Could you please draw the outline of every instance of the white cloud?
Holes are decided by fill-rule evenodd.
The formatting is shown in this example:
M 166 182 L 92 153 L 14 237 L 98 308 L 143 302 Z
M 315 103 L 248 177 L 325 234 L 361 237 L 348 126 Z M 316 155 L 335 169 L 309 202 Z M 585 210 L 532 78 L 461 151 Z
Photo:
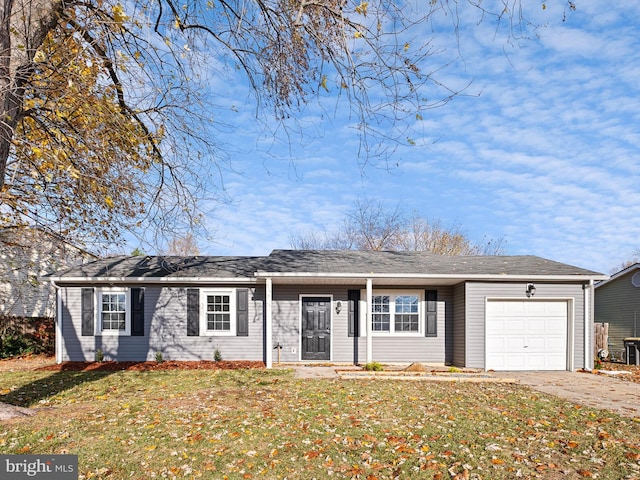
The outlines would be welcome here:
M 437 78 L 457 88 L 473 80 L 467 92 L 440 109 L 424 111 L 424 121 L 415 122 L 413 136 L 417 146 L 399 145 L 389 161 L 372 161 L 363 165 L 358 156 L 357 120 L 331 97 L 309 105 L 297 121 L 303 131 L 285 131 L 280 124 L 256 125 L 251 98 L 242 86 L 229 86 L 233 94 L 222 105 L 239 105 L 239 112 L 228 115 L 228 143 L 234 146 L 232 164 L 241 174 L 225 174 L 227 191 L 235 203 L 217 206 L 208 221 L 217 233 L 218 244 L 202 246 L 203 254 L 267 254 L 272 248 L 289 248 L 289 235 L 336 226 L 359 196 L 379 199 L 461 227 L 473 238 L 505 238 L 508 253 L 537 255 L 605 272 L 627 259 L 640 245 L 640 160 L 640 39 L 636 34 L 640 4 L 627 0 L 603 6 L 595 2 L 580 3 L 576 12 L 565 11 L 564 5 L 548 2 L 548 10 L 532 9 L 533 20 L 550 25 L 540 31 L 541 41 L 520 39 L 516 48 L 504 44 L 504 31 L 494 35 L 495 24 L 487 21 L 477 26 L 477 11 L 462 11 L 460 52 L 451 31 L 450 18 L 441 18 L 425 30 L 437 34 L 435 45 L 446 50 L 432 62 L 458 59 Z

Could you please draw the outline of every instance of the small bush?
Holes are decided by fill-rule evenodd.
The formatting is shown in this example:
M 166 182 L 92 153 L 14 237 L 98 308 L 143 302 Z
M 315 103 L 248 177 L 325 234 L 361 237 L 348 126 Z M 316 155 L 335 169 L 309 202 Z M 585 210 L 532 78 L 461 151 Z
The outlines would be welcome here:
M 368 371 L 383 371 L 384 369 L 381 363 L 377 362 L 371 362 L 364 365 L 364 369 Z
M 0 358 L 6 358 L 34 354 L 53 354 L 55 350 L 55 325 L 53 319 L 49 318 L 39 318 L 11 317 L 0 314 Z
M 16 334 L 10 334 L 3 337 L 0 343 L 1 347 L 0 352 L 0 358 L 6 358 L 31 354 L 33 353 L 37 353 L 37 346 L 25 336 Z
M 449 373 L 458 373 L 462 372 L 462 370 L 454 366 L 451 366 L 448 370 Z
M 214 351 L 214 360 L 215 362 L 219 362 L 222 361 L 222 355 L 220 350 L 217 346 Z
M 155 354 L 155 361 L 159 364 L 163 363 L 164 361 L 164 360 L 162 352 L 158 351 Z
M 95 361 L 98 362 L 103 362 L 104 360 L 104 352 L 101 350 L 103 349 L 98 348 L 95 352 Z

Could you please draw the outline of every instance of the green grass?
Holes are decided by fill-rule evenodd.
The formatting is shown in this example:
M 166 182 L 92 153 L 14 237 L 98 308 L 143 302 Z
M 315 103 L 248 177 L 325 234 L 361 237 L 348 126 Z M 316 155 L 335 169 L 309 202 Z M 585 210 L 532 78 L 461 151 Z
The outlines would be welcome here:
M 81 478 L 140 479 L 154 478 L 275 478 L 448 479 L 459 473 L 468 478 L 496 479 L 527 478 L 569 478 L 630 479 L 640 477 L 640 422 L 611 413 L 577 406 L 517 385 L 394 381 L 386 379 L 366 380 L 295 380 L 289 371 L 163 371 L 155 372 L 124 372 L 0 373 L 0 401 L 43 409 L 36 417 L 16 419 L 0 423 L 0 452 L 5 453 L 78 453 Z

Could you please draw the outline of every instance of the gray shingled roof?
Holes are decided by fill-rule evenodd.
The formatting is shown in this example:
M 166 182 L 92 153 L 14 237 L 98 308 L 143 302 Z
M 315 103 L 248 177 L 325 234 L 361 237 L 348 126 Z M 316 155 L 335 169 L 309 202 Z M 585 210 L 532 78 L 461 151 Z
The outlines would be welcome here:
M 603 274 L 534 256 L 445 256 L 423 252 L 288 250 L 275 250 L 267 257 L 215 256 L 181 257 L 160 256 L 112 257 L 92 262 L 52 275 L 56 278 L 181 278 L 253 278 L 256 271 L 265 274 L 316 274 L 320 273 L 335 274 L 378 274 L 455 275 L 461 277 L 483 275 L 495 276 L 514 275 L 539 276 L 594 276 L 602 278 Z
M 214 256 L 181 257 L 175 256 L 120 256 L 101 259 L 88 263 L 54 274 L 53 277 L 70 278 L 151 278 L 167 277 L 176 278 L 194 278 L 198 277 L 219 278 L 253 278 L 265 257 Z
M 436 275 L 558 275 L 590 275 L 602 276 L 599 273 L 534 256 L 447 256 L 424 252 L 362 251 L 282 250 L 274 250 L 264 264 L 263 272 L 318 273 L 431 274 Z

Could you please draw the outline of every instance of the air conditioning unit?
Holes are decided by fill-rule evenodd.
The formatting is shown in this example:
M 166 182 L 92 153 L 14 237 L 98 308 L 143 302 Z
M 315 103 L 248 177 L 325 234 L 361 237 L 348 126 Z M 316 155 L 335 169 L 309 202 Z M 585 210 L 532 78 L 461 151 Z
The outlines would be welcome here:
M 627 365 L 635 365 L 640 366 L 640 338 L 625 338 L 624 343 L 626 355 L 626 361 Z

